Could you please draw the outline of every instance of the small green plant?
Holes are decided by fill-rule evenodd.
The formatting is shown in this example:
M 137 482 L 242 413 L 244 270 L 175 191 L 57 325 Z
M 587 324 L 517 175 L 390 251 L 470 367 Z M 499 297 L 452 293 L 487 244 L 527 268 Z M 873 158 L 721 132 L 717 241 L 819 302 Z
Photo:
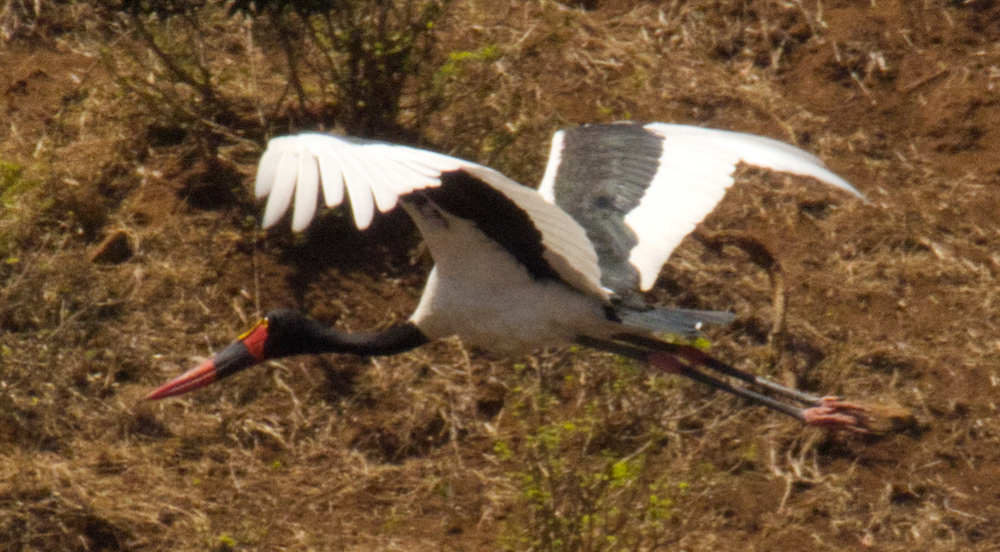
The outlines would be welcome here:
M 501 52 L 497 46 L 492 45 L 483 47 L 475 51 L 458 51 L 449 53 L 446 61 L 438 70 L 435 78 L 439 83 L 447 80 L 456 78 L 461 75 L 464 66 L 470 63 L 490 63 L 498 60 L 501 56 Z
M 16 164 L 0 161 L 0 263 L 0 277 L 3 273 L 3 266 L 11 267 L 19 263 L 20 259 L 17 252 L 18 242 L 23 240 L 26 230 L 30 226 L 27 222 L 35 212 L 46 207 L 50 200 L 33 201 L 27 196 L 38 196 L 30 192 L 38 187 L 38 182 L 25 176 L 23 167 Z
M 10 207 L 10 202 L 14 201 L 17 196 L 34 187 L 34 182 L 23 177 L 24 170 L 21 166 L 11 163 L 0 161 L 0 203 L 5 209 Z
M 666 533 L 666 525 L 674 514 L 674 495 L 680 488 L 647 468 L 649 440 L 627 453 L 617 452 L 621 444 L 616 442 L 608 420 L 596 400 L 584 406 L 584 414 L 567 419 L 547 421 L 527 430 L 527 436 L 515 452 L 507 442 L 499 441 L 494 448 L 497 458 L 511 469 L 508 473 L 518 487 L 521 514 L 510 520 L 504 542 L 505 550 L 560 551 L 577 551 L 652 550 L 658 548 Z M 555 413 L 547 407 L 553 403 L 543 398 L 533 403 L 542 407 L 533 414 L 544 418 Z M 521 421 L 526 426 L 531 425 L 526 416 Z

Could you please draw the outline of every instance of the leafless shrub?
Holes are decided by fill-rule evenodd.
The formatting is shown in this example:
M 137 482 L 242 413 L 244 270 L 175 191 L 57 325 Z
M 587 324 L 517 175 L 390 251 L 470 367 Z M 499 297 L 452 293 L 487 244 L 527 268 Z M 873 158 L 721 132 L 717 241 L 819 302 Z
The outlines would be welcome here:
M 407 100 L 421 112 L 433 105 L 424 99 L 432 90 L 415 78 L 428 72 L 426 66 L 434 61 L 436 24 L 445 17 L 448 0 L 409 0 L 318 3 L 287 1 L 225 3 L 213 1 L 162 3 L 126 2 L 116 7 L 121 18 L 121 41 L 139 46 L 105 49 L 105 57 L 124 87 L 141 100 L 148 111 L 169 126 L 182 128 L 207 141 L 204 145 L 212 151 L 219 141 L 261 140 L 268 126 L 284 119 L 286 127 L 317 126 L 338 126 L 355 135 L 401 138 L 399 114 Z M 285 63 L 276 63 L 278 53 Z

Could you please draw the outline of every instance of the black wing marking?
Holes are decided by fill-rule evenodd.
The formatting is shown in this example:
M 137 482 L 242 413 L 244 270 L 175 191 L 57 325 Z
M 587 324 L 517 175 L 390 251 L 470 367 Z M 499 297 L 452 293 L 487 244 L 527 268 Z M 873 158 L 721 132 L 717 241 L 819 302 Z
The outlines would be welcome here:
M 470 221 L 487 237 L 513 256 L 519 264 L 523 265 L 534 279 L 560 281 L 560 275 L 544 257 L 545 248 L 542 242 L 542 234 L 527 213 L 500 191 L 463 171 L 441 172 L 441 186 L 421 190 L 410 195 L 405 199 L 422 211 L 421 200 L 430 200 L 436 206 L 454 216 Z

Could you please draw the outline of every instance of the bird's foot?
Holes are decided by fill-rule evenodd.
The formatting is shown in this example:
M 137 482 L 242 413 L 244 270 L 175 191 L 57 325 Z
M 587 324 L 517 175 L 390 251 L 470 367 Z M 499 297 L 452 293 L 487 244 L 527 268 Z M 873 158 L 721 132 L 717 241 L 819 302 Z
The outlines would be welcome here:
M 828 396 L 820 399 L 820 405 L 804 409 L 802 413 L 802 419 L 806 424 L 827 429 L 842 430 L 858 433 L 869 433 L 873 414 L 867 407 L 859 404 L 844 401 L 838 397 Z
M 823 397 L 817 406 L 805 409 L 801 412 L 802 418 L 806 424 L 829 429 L 850 431 L 856 433 L 879 436 L 919 429 L 923 426 L 910 409 L 895 404 L 879 404 L 852 402 L 846 402 L 836 397 Z

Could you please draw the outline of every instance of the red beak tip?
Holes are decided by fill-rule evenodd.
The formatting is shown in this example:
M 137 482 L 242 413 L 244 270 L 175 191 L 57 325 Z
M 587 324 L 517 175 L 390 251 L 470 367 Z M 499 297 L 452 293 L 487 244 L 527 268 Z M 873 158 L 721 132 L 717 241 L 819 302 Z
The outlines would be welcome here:
M 213 361 L 209 360 L 200 366 L 188 371 L 156 389 L 147 395 L 143 400 L 158 400 L 182 394 L 197 388 L 205 386 L 212 383 L 216 380 L 216 368 Z
M 178 382 L 174 380 L 154 390 L 145 396 L 143 400 L 152 401 L 167 398 L 181 393 L 184 391 L 175 391 Z
M 165 396 L 160 389 L 157 389 L 145 396 L 143 400 L 147 401 L 158 400 L 165 397 Z

